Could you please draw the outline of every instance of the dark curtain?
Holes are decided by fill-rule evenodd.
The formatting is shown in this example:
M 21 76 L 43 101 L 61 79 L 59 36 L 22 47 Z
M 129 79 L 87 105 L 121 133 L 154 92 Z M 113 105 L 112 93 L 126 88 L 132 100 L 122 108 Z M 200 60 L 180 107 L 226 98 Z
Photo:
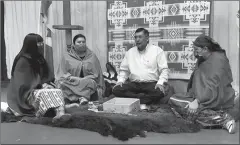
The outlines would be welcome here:
M 5 2 L 1 1 L 1 81 L 5 81 L 8 80 L 7 73 L 6 57 L 6 49 L 4 35 L 4 3 Z

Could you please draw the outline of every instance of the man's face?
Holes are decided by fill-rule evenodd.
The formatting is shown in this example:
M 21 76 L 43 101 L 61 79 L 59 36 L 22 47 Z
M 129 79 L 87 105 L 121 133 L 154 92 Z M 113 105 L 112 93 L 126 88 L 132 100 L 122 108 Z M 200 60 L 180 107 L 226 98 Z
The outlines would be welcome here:
M 145 35 L 143 31 L 135 33 L 135 41 L 136 45 L 140 51 L 144 50 L 146 46 L 148 43 L 149 37 Z

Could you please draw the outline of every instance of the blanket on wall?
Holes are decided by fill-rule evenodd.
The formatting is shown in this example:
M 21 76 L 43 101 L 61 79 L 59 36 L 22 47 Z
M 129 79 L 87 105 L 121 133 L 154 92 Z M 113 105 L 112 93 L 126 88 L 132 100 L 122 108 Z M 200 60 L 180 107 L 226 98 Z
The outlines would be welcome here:
M 201 34 L 209 35 L 210 17 L 210 13 L 211 5 L 210 1 L 195 1 L 173 0 L 161 0 L 157 1 L 145 0 L 134 0 L 130 1 L 123 0 L 119 1 L 107 1 L 108 11 L 107 16 L 108 22 L 107 26 L 108 32 L 108 62 L 111 62 L 115 66 L 118 71 L 126 51 L 135 46 L 134 37 L 134 33 L 136 29 L 142 27 L 150 31 L 150 43 L 159 46 L 165 51 L 168 62 L 168 65 L 170 69 L 170 78 L 179 79 L 189 79 L 195 65 L 196 60 L 193 54 L 192 41 Z

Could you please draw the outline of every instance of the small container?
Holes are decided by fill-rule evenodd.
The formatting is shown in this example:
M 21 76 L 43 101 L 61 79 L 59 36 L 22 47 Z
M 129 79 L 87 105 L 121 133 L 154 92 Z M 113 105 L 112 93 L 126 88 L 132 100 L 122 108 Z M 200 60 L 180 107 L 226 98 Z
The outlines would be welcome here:
M 98 107 L 93 103 L 95 102 L 89 102 L 88 105 L 88 110 L 91 111 L 98 112 Z
M 104 103 L 103 104 L 103 110 L 104 112 L 119 113 L 127 114 L 133 111 L 139 111 L 140 109 L 140 100 L 135 98 L 114 98 Z
M 93 103 L 95 106 L 99 106 L 100 105 L 99 101 L 93 101 Z
M 150 110 L 149 106 L 148 106 L 145 104 L 141 104 L 140 107 L 141 110 Z
M 92 109 L 94 104 L 92 103 L 94 102 L 88 102 L 88 109 Z
M 101 111 L 103 111 L 103 104 L 99 104 L 98 106 L 98 110 Z

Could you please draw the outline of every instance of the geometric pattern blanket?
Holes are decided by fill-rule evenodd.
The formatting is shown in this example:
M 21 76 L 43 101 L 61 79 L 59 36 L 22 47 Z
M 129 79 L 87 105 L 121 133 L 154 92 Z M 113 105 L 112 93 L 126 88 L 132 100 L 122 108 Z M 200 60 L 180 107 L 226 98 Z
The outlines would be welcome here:
M 170 78 L 179 79 L 189 79 L 195 65 L 196 60 L 193 54 L 192 41 L 198 36 L 202 34 L 209 35 L 211 5 L 211 1 L 196 1 L 174 0 L 160 0 L 156 1 L 148 0 L 123 0 L 119 1 L 116 0 L 112 1 L 107 1 L 107 5 L 108 11 L 107 15 L 108 43 L 108 62 L 112 63 L 118 72 L 126 51 L 135 46 L 134 37 L 134 33 L 137 28 L 143 27 L 149 31 L 149 43 L 156 45 L 163 49 L 165 53 L 170 71 Z
M 156 105 L 151 107 L 152 108 L 150 112 L 146 112 L 142 111 L 138 112 L 134 112 L 130 115 L 123 114 L 105 113 L 97 113 L 87 110 L 87 105 L 80 108 L 72 108 L 66 111 L 72 115 L 71 119 L 66 122 L 62 122 L 52 123 L 52 117 L 47 117 L 35 118 L 31 117 L 15 118 L 15 121 L 23 121 L 29 123 L 46 125 L 54 127 L 73 128 L 77 128 L 97 132 L 105 137 L 110 135 L 120 140 L 125 141 L 136 136 L 146 137 L 145 132 L 170 133 L 194 133 L 200 131 L 201 127 L 197 124 L 193 123 L 177 117 L 168 105 Z M 2 115 L 2 122 L 8 122 L 14 118 L 9 117 L 9 114 Z

